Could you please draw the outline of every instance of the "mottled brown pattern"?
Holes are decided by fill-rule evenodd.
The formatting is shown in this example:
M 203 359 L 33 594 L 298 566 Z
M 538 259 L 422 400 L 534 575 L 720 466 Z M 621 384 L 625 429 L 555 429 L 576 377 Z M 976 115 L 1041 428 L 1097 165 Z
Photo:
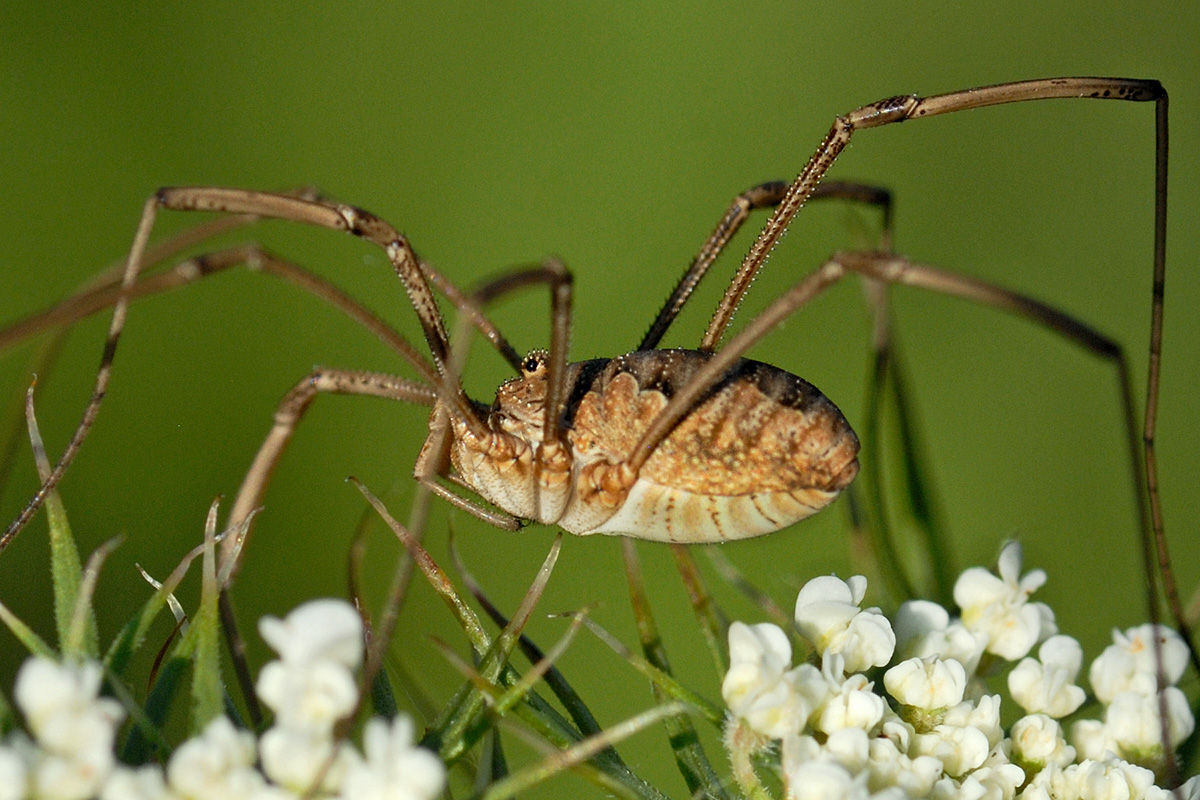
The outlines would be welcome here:
M 835 491 L 844 487 L 854 475 L 858 444 L 856 436 L 835 406 L 810 384 L 793 375 L 760 362 L 742 360 L 669 435 L 642 469 L 643 476 L 663 485 L 706 495 L 740 495 L 812 487 Z M 665 350 L 633 353 L 608 362 L 584 394 L 575 413 L 570 437 L 578 456 L 597 454 L 615 463 L 626 456 L 678 386 L 684 385 L 710 356 L 696 351 Z
M 508 513 L 517 517 L 559 524 L 574 533 L 625 533 L 667 541 L 719 541 L 761 534 L 798 520 L 827 505 L 856 474 L 858 441 L 836 407 L 809 383 L 774 367 L 749 360 L 739 361 L 660 445 L 638 473 L 624 461 L 679 387 L 686 385 L 711 356 L 698 351 L 658 350 L 567 365 L 564 442 L 543 442 L 546 375 L 544 360 L 501 386 L 486 416 L 488 434 L 478 438 L 457 421 L 451 459 L 464 482 Z

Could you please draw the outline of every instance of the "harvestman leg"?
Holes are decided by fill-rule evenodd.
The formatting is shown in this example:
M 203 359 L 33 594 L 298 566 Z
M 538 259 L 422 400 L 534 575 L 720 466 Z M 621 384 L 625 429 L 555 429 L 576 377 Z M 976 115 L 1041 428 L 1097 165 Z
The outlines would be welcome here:
M 424 363 L 424 359 L 404 338 L 372 312 L 321 277 L 254 244 L 245 244 L 186 259 L 167 270 L 141 278 L 126 293 L 130 301 L 175 289 L 239 265 L 280 278 L 311 294 L 344 313 L 372 333 L 386 345 L 401 355 L 411 364 Z M 48 329 L 71 324 L 103 309 L 114 306 L 121 298 L 121 291 L 114 281 L 102 275 L 92 288 L 81 291 L 62 303 L 42 313 L 29 316 L 0 331 L 0 348 Z M 14 447 L 6 446 L 0 477 L 4 474 Z M 39 361 L 51 360 L 58 345 L 52 342 L 50 350 Z M 423 373 L 432 376 L 434 371 L 426 364 Z M 189 245 L 198 239 L 195 235 L 188 235 Z M 213 226 L 201 226 L 209 234 Z M 227 222 L 238 218 L 226 218 L 216 222 Z
M 418 316 L 435 363 L 436 373 L 432 374 L 422 358 L 411 365 L 434 386 L 447 406 L 464 419 L 472 433 L 483 433 L 483 424 L 458 385 L 445 380 L 448 344 L 443 323 L 423 270 L 407 241 L 390 225 L 376 216 L 352 206 L 271 193 L 201 187 L 163 188 L 147 201 L 123 273 L 120 287 L 93 392 L 82 418 L 58 463 L 26 507 L 0 538 L 0 549 L 25 525 L 58 482 L 73 459 L 95 419 L 109 383 L 113 356 L 124 324 L 130 293 L 136 283 L 145 258 L 149 238 L 158 209 L 216 211 L 261 218 L 278 218 L 349 232 L 382 248 L 388 256 L 402 282 Z
M 782 181 L 771 181 L 754 186 L 738 195 L 732 202 L 698 253 L 680 279 L 637 348 L 643 350 L 655 348 L 720 254 L 754 210 L 776 207 L 786 198 L 789 185 Z M 891 250 L 893 213 L 891 192 L 885 188 L 857 182 L 841 181 L 830 181 L 816 186 L 809 200 L 836 199 L 859 202 L 878 207 L 883 211 L 883 232 L 879 249 Z
M 226 530 L 241 530 L 239 537 L 227 537 L 221 546 L 227 575 L 235 574 L 249 529 L 248 520 L 260 504 L 267 485 L 303 415 L 319 393 L 366 395 L 433 406 L 439 397 L 435 389 L 387 374 L 319 368 L 295 385 L 277 407 L 273 425 L 246 474 L 228 518 Z M 546 284 L 551 288 L 552 333 L 549 384 L 544 422 L 547 441 L 562 448 L 561 407 L 565 401 L 563 389 L 570 320 L 572 276 L 561 262 L 552 259 L 538 266 L 518 270 L 487 282 L 468 297 L 455 290 L 466 319 L 477 326 L 482 307 L 499 296 L 531 285 Z M 439 474 L 461 484 L 446 466 L 424 452 L 413 470 L 419 484 L 456 507 L 503 529 L 518 530 L 520 520 L 461 497 L 435 481 Z M 233 605 L 227 592 L 221 592 L 221 613 L 234 667 L 253 718 L 260 716 Z M 457 384 L 461 356 L 451 348 L 447 379 Z M 440 453 L 443 443 L 437 443 L 432 451 Z M 439 433 L 447 435 L 443 421 Z
M 368 330 L 387 346 L 401 354 L 409 363 L 424 359 L 408 342 L 378 316 L 320 276 L 251 242 L 184 259 L 169 269 L 139 279 L 126 293 L 130 301 L 171 291 L 239 266 L 284 280 L 342 312 Z M 114 282 L 106 282 L 76 294 L 45 312 L 29 316 L 0 331 L 0 349 L 48 329 L 68 326 L 97 312 L 115 306 L 123 292 Z M 432 367 L 426 367 L 425 372 L 432 375 Z
M 51 308 L 16 321 L 0 331 L 0 351 L 47 330 L 68 325 L 106 307 L 115 305 L 125 263 L 121 261 L 111 265 L 89 280 L 72 296 Z M 258 218 L 250 215 L 234 215 L 209 221 L 150 246 L 145 253 L 145 264 L 156 265 L 210 238 L 253 223 Z M 22 439 L 25 425 L 20 415 L 15 415 L 12 429 L 5 435 L 0 464 L 0 485 L 5 485 L 19 443 Z M 56 360 L 63 334 L 61 332 L 39 348 L 32 360 L 30 372 L 44 377 Z M 4 548 L 11 536 L 0 536 L 0 551 Z M 299 196 L 310 196 L 310 189 L 295 193 Z
M 655 347 L 688 301 L 701 280 L 754 210 L 776 207 L 787 195 L 788 183 L 776 181 L 756 185 L 738 195 L 731 203 L 689 267 L 682 276 L 640 344 L 638 350 Z M 911 428 L 913 424 L 906 409 L 902 377 L 892 357 L 886 292 L 880 291 L 884 285 L 863 275 L 868 304 L 873 320 L 872 346 L 875 353 L 875 365 L 869 397 L 879 399 L 878 387 L 891 374 L 900 405 L 902 427 Z M 893 241 L 893 199 L 889 189 L 860 182 L 828 181 L 817 186 L 809 200 L 834 199 L 863 203 L 880 208 L 883 219 L 878 251 L 891 253 Z M 872 505 L 876 512 L 874 526 L 878 545 L 891 563 L 900 564 L 888 529 L 886 517 L 877 512 L 885 505 L 878 493 L 883 489 L 878 474 L 878 459 L 869 459 L 864 462 L 864 469 L 872 474 Z M 896 581 L 901 596 L 914 596 L 906 576 L 886 571 L 884 575 Z M 866 424 L 872 428 L 877 417 L 877 405 L 870 403 Z M 867 436 L 866 446 L 874 446 L 874 437 Z M 939 568 L 944 574 L 948 566 L 939 561 Z M 933 538 L 935 525 L 926 534 Z
M 278 405 L 271 430 L 264 439 L 240 487 L 225 528 L 242 532 L 237 537 L 227 537 L 222 544 L 223 571 L 227 576 L 235 575 L 249 530 L 249 519 L 261 502 L 270 479 L 303 416 L 319 393 L 364 395 L 433 406 L 440 397 L 434 388 L 386 374 L 347 370 L 317 369 L 294 386 Z M 489 282 L 469 297 L 454 290 L 463 301 L 464 318 L 477 326 L 481 307 L 500 294 L 542 282 L 551 285 L 554 328 L 552 339 L 561 354 L 550 362 L 559 364 L 557 378 L 553 372 L 550 379 L 561 398 L 569 323 L 571 275 L 559 261 L 550 261 L 538 267 L 521 270 Z M 519 529 L 519 519 L 490 509 L 454 494 L 435 480 L 437 473 L 455 479 L 441 464 L 432 463 L 422 455 L 413 472 L 420 485 L 447 502 L 498 527 L 513 530 Z M 227 591 L 222 591 L 220 601 L 223 625 L 234 668 L 252 719 L 258 721 L 261 717 L 232 600 Z M 448 349 L 447 379 L 457 384 L 461 363 L 453 349 Z M 550 416 L 551 404 L 547 403 L 547 431 L 558 416 Z M 555 430 L 556 442 L 562 431 Z M 439 432 L 446 434 L 444 423 Z
M 752 246 L 717 309 L 699 348 L 713 350 L 724 334 L 741 299 L 766 258 L 856 130 L 969 109 L 1032 100 L 1073 98 L 1156 101 L 1155 234 L 1150 354 L 1145 421 L 1141 437 L 1145 459 L 1145 494 L 1140 469 L 1135 477 L 1139 519 L 1143 529 L 1148 581 L 1153 581 L 1154 548 L 1157 544 L 1160 567 L 1168 564 L 1158 488 L 1154 441 L 1161 354 L 1163 295 L 1165 275 L 1167 149 L 1167 94 L 1158 81 L 1083 77 L 1036 80 L 992 86 L 923 98 L 913 95 L 892 97 L 860 108 L 836 119 L 821 145 L 792 184 Z M 693 405 L 747 349 L 783 318 L 764 313 L 696 375 L 692 384 L 674 396 L 620 466 L 624 477 L 632 477 Z M 1166 591 L 1173 610 L 1179 609 L 1176 591 L 1165 568 Z M 774 304 L 783 308 L 789 293 Z M 1124 404 L 1132 415 L 1131 399 Z M 1152 609 L 1151 620 L 1157 619 L 1156 609 Z M 1156 593 L 1150 588 L 1151 605 Z M 1134 464 L 1142 459 L 1135 453 Z

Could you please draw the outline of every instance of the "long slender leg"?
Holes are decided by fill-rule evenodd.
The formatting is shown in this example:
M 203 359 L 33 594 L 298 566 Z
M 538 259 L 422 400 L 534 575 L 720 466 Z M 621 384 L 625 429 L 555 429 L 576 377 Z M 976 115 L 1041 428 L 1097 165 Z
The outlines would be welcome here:
M 368 241 L 384 250 L 403 284 L 420 321 L 439 373 L 445 377 L 450 341 L 429 285 L 432 280 L 462 312 L 475 324 L 510 363 L 519 361 L 512 349 L 472 300 L 457 290 L 451 282 L 417 257 L 407 240 L 392 225 L 376 215 L 355 206 L 318 199 L 313 200 L 265 192 L 209 187 L 177 187 L 160 189 L 156 196 L 162 206 L 174 210 L 197 210 L 252 214 L 265 218 L 276 218 L 344 231 Z M 449 406 L 466 421 L 475 434 L 485 433 L 477 415 L 456 382 L 442 381 L 437 384 Z
M 717 258 L 754 210 L 775 207 L 787 196 L 788 184 L 782 181 L 774 181 L 757 185 L 741 193 L 733 200 L 700 250 L 680 279 L 636 349 L 643 350 L 655 348 Z M 809 200 L 832 199 L 849 200 L 879 207 L 883 210 L 883 239 L 880 249 L 890 249 L 892 225 L 892 197 L 890 191 L 885 188 L 857 182 L 841 181 L 830 181 L 817 185 Z
M 111 375 L 112 360 L 124 323 L 128 301 L 126 294 L 136 281 L 141 260 L 145 252 L 155 214 L 155 198 L 146 202 L 130 254 L 123 272 L 121 284 L 121 295 L 115 305 L 92 394 L 74 433 L 58 462 L 28 504 L 0 537 L 0 552 L 32 517 L 50 492 L 55 488 L 77 453 L 94 421 L 104 397 Z
M 562 262 L 557 259 L 550 259 L 545 264 L 551 295 L 551 342 L 546 397 L 543 414 L 543 448 L 550 444 L 561 450 L 562 446 L 562 436 L 561 419 L 566 399 L 564 389 L 570 334 L 573 291 L 573 277 Z
M 337 204 L 265 192 L 211 187 L 167 187 L 159 190 L 152 199 L 155 206 L 175 210 L 209 211 L 255 215 L 261 217 L 287 220 L 347 232 L 372 243 L 384 250 L 401 280 L 417 313 L 439 372 L 443 371 L 448 352 L 448 338 L 433 295 L 409 243 L 392 225 L 367 211 L 347 204 Z
M 128 258 L 110 264 L 82 284 L 75 294 L 51 308 L 30 315 L 0 329 L 0 351 L 49 329 L 63 325 L 68 325 L 101 309 L 115 304 L 117 299 L 116 290 L 120 287 Z M 210 239 L 253 224 L 261 218 L 252 214 L 236 214 L 210 220 L 148 245 L 143 256 L 140 274 L 146 275 L 152 272 L 154 267 Z M 321 195 L 313 187 L 305 187 L 284 194 L 316 201 Z M 97 307 L 89 308 L 97 296 L 109 297 Z M 176 265 L 175 271 L 180 271 L 182 265 Z M 134 296 L 143 296 L 139 290 Z
M 71 317 L 73 303 L 83 296 L 108 288 L 120 287 L 128 258 L 111 263 L 80 286 L 76 294 L 52 308 L 8 325 L 0 333 L 0 350 L 45 330 L 44 325 L 66 324 L 82 317 L 74 317 L 55 322 L 59 313 Z M 253 224 L 261 218 L 252 214 L 237 214 L 210 220 L 148 245 L 143 257 L 142 274 L 152 272 L 153 268 L 210 239 Z M 283 194 L 314 200 L 321 196 L 319 191 L 312 187 L 303 187 Z
M 846 146 L 855 131 L 919 118 L 975 108 L 1034 100 L 1068 98 L 1112 99 L 1135 101 L 1156 101 L 1159 108 L 1158 162 L 1156 166 L 1156 240 L 1155 267 L 1156 284 L 1165 266 L 1166 138 L 1166 92 L 1157 81 L 1114 78 L 1056 78 L 1002 84 L 923 98 L 915 95 L 895 96 L 866 105 L 837 118 L 823 141 L 799 175 L 790 185 L 785 196 L 756 239 L 716 310 L 701 345 L 701 349 L 713 349 L 724 333 L 751 282 L 800 209 L 811 196 L 826 172 Z
M 130 300 L 172 290 L 238 265 L 283 279 L 338 309 L 367 329 L 386 345 L 400 354 L 430 383 L 438 379 L 433 367 L 398 333 L 373 313 L 329 282 L 300 266 L 287 261 L 255 244 L 246 244 L 190 258 L 167 270 L 141 277 L 127 293 Z M 50 329 L 65 327 L 98 311 L 114 306 L 120 298 L 121 290 L 109 274 L 102 274 L 85 289 L 50 309 L 23 319 L 0 331 L 0 347 Z M 6 475 L 20 437 L 20 427 L 15 427 L 6 438 L 0 463 L 0 485 Z M 43 376 L 59 351 L 56 339 L 40 352 L 30 371 Z M 184 243 L 187 247 L 214 231 L 213 224 L 184 232 Z M 214 221 L 225 223 L 220 229 L 231 229 L 230 221 L 241 222 L 236 216 Z M 176 249 L 159 247 L 155 260 Z M 168 243 L 175 246 L 180 241 L 173 239 Z
M 1127 414 L 1132 413 L 1133 405 L 1124 358 L 1118 345 L 1089 326 L 1036 300 L 975 279 L 912 262 L 889 254 L 851 252 L 837 254 L 775 301 L 707 362 L 690 384 L 679 390 L 651 425 L 627 459 L 627 464 L 636 471 L 654 451 L 660 441 L 715 382 L 739 359 L 746 349 L 818 294 L 838 282 L 849 270 L 879 281 L 918 286 L 965 299 L 1024 317 L 1049 328 L 1088 350 L 1117 364 L 1122 378 L 1123 403 Z M 1138 497 L 1143 497 L 1137 479 Z M 1134 462 L 1139 464 L 1135 447 Z
M 275 412 L 273 426 L 260 447 L 242 483 L 228 517 L 227 528 L 237 530 L 261 503 L 265 488 L 298 424 L 318 394 L 364 395 L 432 406 L 438 395 L 429 387 L 396 376 L 371 372 L 318 368 L 295 385 L 285 396 Z M 248 526 L 240 538 L 229 537 L 221 544 L 224 559 L 244 549 L 244 540 L 249 534 Z
M 443 323 L 432 293 L 410 245 L 391 225 L 371 214 L 355 207 L 288 195 L 204 187 L 163 188 L 147 201 L 122 276 L 120 294 L 115 305 L 92 395 L 70 441 L 50 475 L 0 539 L 0 551 L 30 519 L 69 467 L 96 418 L 110 380 L 113 357 L 123 329 L 131 290 L 136 283 L 145 259 L 149 238 L 158 209 L 217 211 L 260 218 L 279 218 L 345 231 L 370 241 L 385 251 L 402 281 L 420 321 L 440 376 L 444 378 L 448 344 Z M 447 406 L 477 434 L 483 433 L 482 422 L 458 385 L 443 379 L 434 383 Z
M 896 257 L 877 257 L 871 254 L 846 253 L 834 256 L 847 268 L 883 281 L 921 287 L 970 300 L 1027 318 L 1052 330 L 1114 364 L 1117 374 L 1131 467 L 1132 487 L 1143 537 L 1143 558 L 1147 583 L 1148 615 L 1151 623 L 1158 624 L 1159 620 L 1155 575 L 1157 565 L 1165 572 L 1162 580 L 1167 581 L 1171 572 L 1162 530 L 1155 530 L 1151 510 L 1154 485 L 1145 483 L 1139 456 L 1153 436 L 1139 435 L 1130 371 L 1121 347 L 1089 326 L 1040 302 L 980 281 Z M 1200 671 L 1200 658 L 1178 604 L 1172 601 L 1171 610 L 1180 633 L 1185 639 L 1194 666 Z M 1161 645 L 1156 644 L 1156 663 L 1162 664 Z M 1154 545 L 1160 544 L 1156 565 Z
M 475 326 L 518 374 L 521 368 L 521 357 L 498 329 L 483 313 L 481 308 L 482 302 L 472 294 L 464 294 L 450 281 L 425 261 L 421 261 L 420 266 L 428 281 L 443 293 L 459 311 L 467 316 Z
M 1158 484 L 1155 439 L 1161 360 L 1163 305 L 1166 264 L 1167 181 L 1168 153 L 1168 96 L 1159 81 L 1116 78 L 1065 77 L 1002 84 L 923 98 L 913 95 L 892 97 L 864 106 L 836 119 L 828 134 L 795 180 L 756 239 L 717 308 L 699 349 L 714 350 L 758 270 L 856 130 L 975 108 L 1034 100 L 1074 98 L 1155 102 L 1156 136 L 1154 241 L 1150 353 L 1144 421 L 1142 429 L 1146 492 L 1145 555 L 1148 565 L 1157 557 L 1171 609 L 1179 620 L 1183 615 L 1170 574 Z M 671 412 L 675 419 L 669 424 L 651 426 L 655 446 L 682 415 L 684 406 L 676 404 L 677 396 L 663 413 Z M 633 455 L 639 464 L 650 454 L 649 440 L 644 437 Z M 1156 597 L 1154 571 L 1148 568 L 1149 597 Z M 715 381 L 720 373 L 712 373 L 707 379 Z
M 238 536 L 228 536 L 221 544 L 221 570 L 225 580 L 220 599 L 222 622 L 236 676 L 253 721 L 261 721 L 261 715 L 246 657 L 245 643 L 238 631 L 236 616 L 228 591 L 251 528 L 246 522 L 260 504 L 267 484 L 298 424 L 316 396 L 321 393 L 360 395 L 431 405 L 437 400 L 437 394 L 429 387 L 401 378 L 380 373 L 317 368 L 293 387 L 281 401 L 276 411 L 272 428 L 259 450 L 241 485 L 228 519 L 227 530 L 240 532 Z
M 237 266 L 283 279 L 341 311 L 368 330 L 387 346 L 400 354 L 429 382 L 436 380 L 434 369 L 399 333 L 363 305 L 320 276 L 253 243 L 247 243 L 188 258 L 170 268 L 139 279 L 127 293 L 130 301 L 174 290 Z M 0 331 L 0 348 L 48 329 L 67 326 L 114 305 L 121 296 L 120 287 L 107 283 L 76 294 L 45 312 L 29 316 Z
M 0 329 L 0 351 L 50 329 L 71 324 L 97 311 L 115 305 L 125 263 L 121 261 L 109 265 L 87 281 L 72 296 L 50 308 L 15 321 Z M 144 262 L 149 267 L 172 258 L 208 239 L 253 223 L 257 218 L 251 215 L 233 215 L 212 220 L 150 246 L 145 253 Z

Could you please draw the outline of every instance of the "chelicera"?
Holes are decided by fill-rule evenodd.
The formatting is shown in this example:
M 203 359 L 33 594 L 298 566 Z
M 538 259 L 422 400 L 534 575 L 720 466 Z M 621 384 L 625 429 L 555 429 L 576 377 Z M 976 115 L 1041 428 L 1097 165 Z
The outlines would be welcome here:
M 100 408 L 130 299 L 242 263 L 289 280 L 349 314 L 395 349 L 416 372 L 419 380 L 352 370 L 316 369 L 288 392 L 236 498 L 228 523 L 236 529 L 262 501 L 267 483 L 307 407 L 319 393 L 371 395 L 432 406 L 428 438 L 417 459 L 415 476 L 438 496 L 502 528 L 515 529 L 525 520 L 555 524 L 575 534 L 607 533 L 674 542 L 720 542 L 776 531 L 825 507 L 853 480 L 859 468 L 857 436 L 835 405 L 802 377 L 743 357 L 752 345 L 818 293 L 850 273 L 872 282 L 916 285 L 1004 310 L 1044 325 L 1115 364 L 1121 376 L 1137 493 L 1145 517 L 1161 528 L 1153 470 L 1153 411 L 1157 390 L 1166 210 L 1166 94 L 1156 81 L 1109 78 L 1055 78 L 1005 84 L 927 97 L 907 95 L 880 100 L 839 117 L 795 181 L 758 184 L 733 200 L 634 351 L 615 358 L 568 363 L 572 284 L 567 268 L 555 261 L 512 273 L 468 296 L 422 259 L 395 227 L 372 213 L 311 194 L 286 194 L 207 187 L 163 188 L 147 200 L 131 250 L 120 272 L 43 315 L 11 327 L 0 342 L 110 306 L 115 307 L 92 399 L 58 465 L 0 542 L 1 547 L 28 521 L 71 462 Z M 800 208 L 811 199 L 833 196 L 889 208 L 887 192 L 866 185 L 820 182 L 856 130 L 985 106 L 1055 98 L 1115 99 L 1158 103 L 1158 141 L 1154 321 L 1146 428 L 1137 432 L 1125 361 L 1117 345 L 1087 325 L 1033 299 L 984 282 L 912 261 L 888 251 L 835 253 L 720 346 L 745 292 Z M 319 277 L 255 245 L 232 248 L 185 260 L 172 270 L 143 275 L 143 267 L 167 260 L 220 231 L 266 217 L 348 232 L 383 249 L 397 273 L 420 321 L 429 352 L 426 358 L 377 317 Z M 726 290 L 695 350 L 658 349 L 659 342 L 719 255 L 753 210 L 774 209 Z M 436 289 L 495 346 L 516 372 L 489 406 L 466 397 L 458 379 L 459 361 L 435 296 Z M 483 313 L 488 299 L 531 282 L 548 286 L 552 306 L 550 347 L 521 357 Z M 221 212 L 225 216 L 165 243 L 149 245 L 156 217 L 161 210 Z M 483 502 L 448 489 L 446 481 L 468 490 Z M 1144 437 L 1148 476 L 1141 471 L 1140 444 Z

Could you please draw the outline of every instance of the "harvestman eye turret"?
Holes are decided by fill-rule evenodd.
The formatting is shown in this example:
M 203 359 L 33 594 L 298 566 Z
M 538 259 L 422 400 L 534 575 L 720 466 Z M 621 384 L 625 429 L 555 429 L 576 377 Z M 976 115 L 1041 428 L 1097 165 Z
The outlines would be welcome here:
M 376 373 L 317 368 L 287 394 L 241 488 L 229 519 L 231 529 L 245 521 L 262 500 L 270 475 L 307 407 L 319 392 L 371 395 L 433 406 L 428 438 L 416 462 L 415 477 L 449 502 L 501 527 L 515 530 L 524 519 L 557 525 L 576 534 L 606 533 L 673 542 L 720 542 L 776 531 L 827 506 L 858 472 L 858 438 L 835 405 L 808 382 L 781 369 L 742 358 L 751 346 L 811 298 L 851 271 L 873 282 L 911 284 L 967 299 L 1037 321 L 1117 365 L 1126 415 L 1137 500 L 1148 529 L 1162 530 L 1152 456 L 1165 255 L 1166 185 L 1166 94 L 1156 81 L 1101 78 L 1061 78 L 1012 83 L 923 98 L 911 95 L 889 98 L 841 115 L 794 182 L 757 185 L 736 198 L 685 273 L 636 350 L 616 358 L 567 363 L 572 291 L 571 275 L 555 261 L 507 276 L 475 296 L 467 296 L 418 256 L 394 226 L 361 209 L 314 196 L 203 187 L 163 188 L 148 199 L 128 258 L 120 272 L 46 313 L 0 333 L 0 344 L 113 305 L 114 312 L 92 400 L 54 471 L 0 541 L 0 548 L 28 521 L 70 464 L 99 410 L 130 300 L 241 263 L 284 278 L 348 313 L 396 350 L 416 372 L 420 381 Z M 1126 364 L 1118 346 L 1090 327 L 1037 301 L 977 280 L 910 261 L 886 251 L 838 253 L 779 297 L 722 348 L 717 348 L 752 280 L 800 208 L 810 199 L 833 196 L 888 207 L 887 192 L 856 184 L 818 184 L 856 130 L 979 107 L 1055 97 L 1155 101 L 1158 109 L 1153 320 L 1146 426 L 1137 432 Z M 256 246 L 243 246 L 189 259 L 171 271 L 142 276 L 143 266 L 169 259 L 213 234 L 264 217 L 346 231 L 383 249 L 416 310 L 429 350 L 427 359 L 384 323 L 324 280 Z M 775 208 L 727 288 L 696 350 L 655 349 L 694 289 L 753 209 Z M 470 399 L 464 393 L 434 289 L 470 319 L 519 374 L 501 385 L 490 407 Z M 481 311 L 489 296 L 531 283 L 545 283 L 551 291 L 552 331 L 550 348 L 520 357 Z M 228 216 L 151 248 L 148 242 L 159 210 L 224 212 Z M 452 492 L 439 478 L 468 489 L 495 508 Z M 1144 437 L 1147 471 L 1142 473 L 1140 449 Z

